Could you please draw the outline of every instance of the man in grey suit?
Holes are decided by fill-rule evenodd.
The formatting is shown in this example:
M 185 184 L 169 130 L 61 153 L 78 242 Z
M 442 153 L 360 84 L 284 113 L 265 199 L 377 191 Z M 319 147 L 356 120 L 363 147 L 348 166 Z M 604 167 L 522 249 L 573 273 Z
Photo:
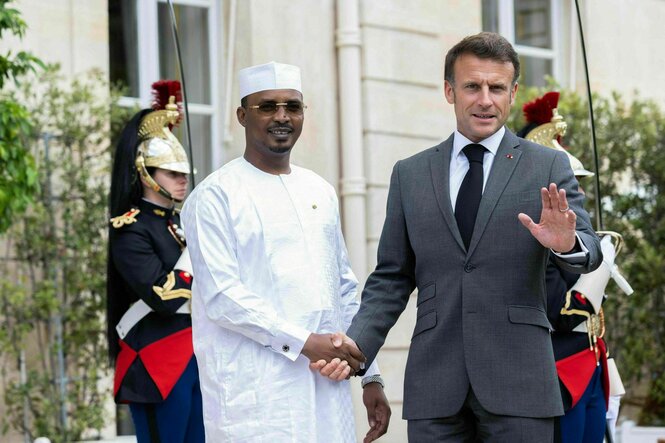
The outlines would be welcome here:
M 592 228 L 566 155 L 517 137 L 504 126 L 518 87 L 519 59 L 511 44 L 498 34 L 482 33 L 463 39 L 447 53 L 445 67 L 445 97 L 454 106 L 458 128 L 445 142 L 397 163 L 392 171 L 386 218 L 378 248 L 378 262 L 363 291 L 361 305 L 347 333 L 371 363 L 408 302 L 411 292 L 417 287 L 417 321 L 413 332 L 405 376 L 403 416 L 407 421 L 410 442 L 451 441 L 545 442 L 553 440 L 553 417 L 563 413 L 550 338 L 551 327 L 546 314 L 545 270 L 550 249 L 561 267 L 575 273 L 591 272 L 602 260 L 598 239 Z M 332 373 L 333 364 L 322 368 L 323 375 Z

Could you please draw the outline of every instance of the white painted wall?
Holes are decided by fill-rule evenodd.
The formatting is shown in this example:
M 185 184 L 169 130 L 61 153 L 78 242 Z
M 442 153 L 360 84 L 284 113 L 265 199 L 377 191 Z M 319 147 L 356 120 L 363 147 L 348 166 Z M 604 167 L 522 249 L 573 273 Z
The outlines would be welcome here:
M 86 71 L 94 67 L 108 73 L 108 17 L 106 0 L 18 0 L 14 5 L 21 13 L 28 26 L 25 38 L 20 44 L 16 40 L 3 38 L 0 47 L 6 47 L 28 49 L 47 63 L 60 63 L 64 75 L 69 76 Z
M 582 14 L 585 20 L 585 34 L 592 90 L 605 94 L 615 90 L 620 92 L 626 97 L 632 97 L 636 90 L 642 98 L 651 98 L 665 108 L 665 88 L 661 86 L 665 80 L 665 51 L 662 46 L 665 41 L 665 28 L 662 21 L 665 16 L 665 2 L 661 0 L 582 0 Z M 583 76 L 581 72 L 576 78 L 577 90 L 583 90 Z M 581 68 L 581 60 L 577 63 Z

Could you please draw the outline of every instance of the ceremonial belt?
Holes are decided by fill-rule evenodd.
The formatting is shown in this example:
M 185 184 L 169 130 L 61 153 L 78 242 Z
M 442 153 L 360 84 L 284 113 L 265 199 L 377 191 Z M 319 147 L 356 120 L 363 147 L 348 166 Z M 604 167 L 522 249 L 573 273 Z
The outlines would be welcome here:
M 137 323 L 154 310 L 142 300 L 139 300 L 132 305 L 122 317 L 116 326 L 116 330 L 120 339 L 123 340 L 126 336 Z M 191 310 L 190 303 L 184 303 L 176 312 L 176 314 L 191 314 Z
M 604 336 L 605 327 L 604 320 L 604 315 L 591 314 L 587 319 L 576 326 L 572 331 L 582 333 L 592 334 L 598 337 Z

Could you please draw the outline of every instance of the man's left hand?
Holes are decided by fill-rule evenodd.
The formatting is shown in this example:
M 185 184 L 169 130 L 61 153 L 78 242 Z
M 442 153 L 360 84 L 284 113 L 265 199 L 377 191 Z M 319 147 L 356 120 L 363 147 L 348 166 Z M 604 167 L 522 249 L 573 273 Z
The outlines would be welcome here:
M 387 432 L 391 414 L 391 410 L 382 386 L 378 383 L 375 382 L 366 384 L 363 390 L 363 402 L 366 408 L 370 428 L 365 437 L 362 443 L 369 443 L 379 438 Z
M 577 216 L 569 207 L 566 196 L 565 189 L 558 190 L 556 184 L 551 183 L 548 188 L 541 188 L 542 208 L 540 223 L 536 224 L 527 214 L 521 213 L 517 216 L 521 222 L 530 232 L 544 247 L 549 248 L 558 253 L 566 253 L 570 251 L 575 247 L 576 239 L 575 233 L 576 221 Z

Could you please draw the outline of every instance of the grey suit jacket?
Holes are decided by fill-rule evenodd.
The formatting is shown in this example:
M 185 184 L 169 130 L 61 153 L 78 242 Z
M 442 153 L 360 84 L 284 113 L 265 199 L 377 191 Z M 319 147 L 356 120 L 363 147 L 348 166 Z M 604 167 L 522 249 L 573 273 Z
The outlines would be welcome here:
M 470 386 L 485 409 L 495 414 L 530 417 L 552 417 L 563 413 L 550 337 L 551 327 L 547 317 L 545 274 L 548 252 L 517 219 L 518 213 L 524 212 L 538 222 L 542 208 L 540 190 L 553 182 L 566 190 L 569 204 L 577 215 L 577 232 L 589 252 L 587 263 L 573 266 L 558 258 L 561 268 L 578 273 L 591 272 L 602 260 L 599 241 L 592 228 L 566 154 L 520 139 L 507 130 L 495 158 L 482 198 L 469 250 L 465 250 L 455 219 L 449 195 L 449 167 L 453 137 L 436 146 L 397 163 L 392 172 L 386 218 L 378 248 L 378 262 L 363 291 L 360 309 L 347 332 L 357 343 L 370 362 L 374 359 L 388 332 L 403 311 L 413 290 L 417 287 L 417 319 L 411 342 L 405 376 L 403 417 L 408 420 L 451 416 L 461 409 Z

